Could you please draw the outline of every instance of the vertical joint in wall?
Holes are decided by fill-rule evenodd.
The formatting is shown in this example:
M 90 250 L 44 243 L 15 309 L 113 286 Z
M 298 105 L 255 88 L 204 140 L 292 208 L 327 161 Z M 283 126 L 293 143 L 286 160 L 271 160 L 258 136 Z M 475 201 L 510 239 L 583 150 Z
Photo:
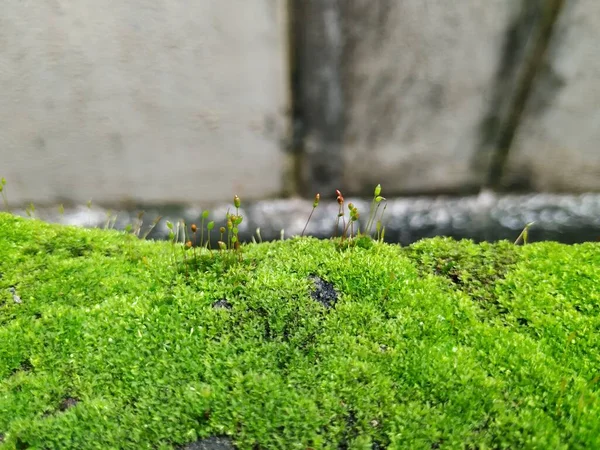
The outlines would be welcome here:
M 302 195 L 311 198 L 318 192 L 332 192 L 341 186 L 343 161 L 342 154 L 342 144 L 344 124 L 344 102 L 341 78 L 341 71 L 343 44 L 342 21 L 339 0 L 303 0 L 291 2 L 292 30 L 291 44 L 294 48 L 292 71 L 294 131 L 293 145 L 299 191 Z
M 495 189 L 501 189 L 509 154 L 528 100 L 532 91 L 536 77 L 544 63 L 547 52 L 554 28 L 564 4 L 564 0 L 545 0 L 541 2 L 540 18 L 534 31 L 532 44 L 527 50 L 520 68 L 513 91 L 510 96 L 505 115 L 501 118 L 495 133 L 492 138 L 493 149 L 489 163 L 485 182 L 486 186 Z

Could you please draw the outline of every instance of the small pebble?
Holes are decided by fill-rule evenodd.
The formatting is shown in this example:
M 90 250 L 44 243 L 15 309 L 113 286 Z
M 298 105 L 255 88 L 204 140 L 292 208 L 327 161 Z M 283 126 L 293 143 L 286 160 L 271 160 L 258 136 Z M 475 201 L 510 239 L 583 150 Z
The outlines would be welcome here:
M 13 297 L 14 302 L 18 304 L 21 304 L 22 302 L 21 298 L 16 294 L 16 291 L 14 287 L 10 287 L 9 289 Z

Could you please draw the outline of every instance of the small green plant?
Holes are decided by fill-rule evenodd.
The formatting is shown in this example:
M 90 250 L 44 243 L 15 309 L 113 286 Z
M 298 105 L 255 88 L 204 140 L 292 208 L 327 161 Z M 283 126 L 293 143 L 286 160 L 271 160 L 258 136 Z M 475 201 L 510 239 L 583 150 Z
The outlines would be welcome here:
M 374 190 L 374 196 L 371 204 L 369 216 L 363 232 L 358 227 L 355 234 L 354 226 L 358 221 L 360 214 L 358 210 L 353 203 L 348 203 L 349 217 L 347 224 L 344 212 L 344 206 L 345 200 L 340 190 L 336 190 L 337 198 L 337 202 L 339 206 L 336 223 L 335 233 L 334 237 L 337 237 L 337 231 L 339 227 L 340 219 L 342 219 L 342 233 L 340 243 L 343 243 L 345 239 L 349 239 L 367 237 L 371 238 L 371 230 L 374 223 L 376 227 L 376 241 L 383 242 L 385 233 L 385 229 L 382 225 L 382 221 L 384 213 L 387 207 L 387 201 L 385 197 L 381 196 L 381 186 L 379 183 Z M 378 218 L 377 215 L 382 202 L 384 202 L 384 206 Z
M 318 205 L 320 200 L 320 195 L 318 192 L 315 196 L 313 203 L 313 207 L 307 221 L 301 234 L 301 236 L 303 236 L 310 221 L 314 212 Z
M 187 259 L 187 251 L 191 249 L 193 245 L 188 235 L 187 230 L 187 226 L 183 218 L 180 222 L 182 231 L 183 247 L 183 253 L 185 272 L 186 278 L 190 277 L 189 276 L 189 265 Z
M 206 225 L 206 240 L 204 240 L 204 225 L 209 216 L 209 211 L 206 210 L 200 215 L 201 223 L 200 229 L 196 224 L 191 224 L 190 228 L 191 236 L 188 235 L 188 228 L 183 219 L 175 224 L 167 220 L 167 227 L 169 231 L 169 239 L 173 248 L 173 261 L 177 261 L 175 247 L 179 244 L 183 244 L 183 262 L 187 277 L 189 274 L 188 268 L 193 267 L 202 267 L 206 266 L 206 262 L 201 262 L 207 257 L 213 258 L 214 254 L 211 247 L 211 233 L 215 226 L 215 221 L 209 221 Z M 225 225 L 219 228 L 220 235 L 217 244 L 217 253 L 225 259 L 227 254 L 236 254 L 238 262 L 242 262 L 242 247 L 239 234 L 239 226 L 244 219 L 240 213 L 241 201 L 239 196 L 235 195 L 233 201 L 236 213 L 232 213 L 228 210 L 225 217 Z M 192 254 L 191 259 L 188 259 L 188 251 L 192 249 Z M 198 234 L 200 234 L 200 239 L 198 242 Z M 228 259 L 222 260 L 229 263 Z M 208 253 L 202 251 L 208 249 Z
M 349 220 L 344 230 L 343 229 L 341 240 L 343 241 L 345 238 L 347 234 L 348 230 L 349 227 L 350 229 L 350 236 L 348 237 L 352 238 L 353 234 L 353 228 L 354 224 L 358 219 L 360 215 L 357 208 L 355 207 L 353 203 L 349 203 L 348 205 L 349 213 L 350 215 Z
M 377 236 L 377 240 L 382 242 L 383 238 L 383 232 L 381 223 L 383 215 L 387 206 L 387 199 L 381 196 L 382 189 L 380 184 L 378 184 L 375 189 L 373 198 L 370 209 L 369 218 L 366 225 L 365 230 L 365 234 L 370 235 L 371 231 L 374 221 L 376 226 Z M 384 207 L 380 216 L 378 220 L 377 218 L 377 213 L 381 205 L 382 200 L 385 202 Z M 377 220 L 375 223 L 376 218 Z
M 33 218 L 35 218 L 35 207 L 33 203 L 30 203 L 26 209 L 25 211 L 28 217 Z
M 137 214 L 137 219 L 134 226 L 133 233 L 135 236 L 139 237 L 143 223 L 143 220 L 144 212 L 142 211 Z
M 91 213 L 92 205 L 92 201 L 91 199 L 87 201 L 88 215 L 88 226 L 91 227 Z
M 239 209 L 241 205 L 241 200 L 236 194 L 234 197 L 234 204 L 236 211 L 236 215 L 228 215 L 227 226 L 231 233 L 230 235 L 229 246 L 230 249 L 234 249 L 238 255 L 238 259 L 241 261 L 242 256 L 241 251 L 241 244 L 239 240 L 239 225 L 243 222 L 243 217 L 239 213 Z
M 197 245 L 196 237 L 197 231 L 197 225 L 193 223 L 192 223 L 190 228 L 192 232 L 193 238 L 192 245 L 194 248 L 194 252 Z
M 377 235 L 377 239 L 380 243 L 384 241 L 385 233 L 385 227 L 382 226 L 382 219 L 384 214 L 387 207 L 387 200 L 382 211 L 381 215 L 376 224 Z
M 345 226 L 345 218 L 343 204 L 344 206 L 344 198 L 340 190 L 336 190 L 337 197 L 336 200 L 339 206 L 335 229 L 335 237 L 337 237 L 337 233 L 339 228 L 340 217 L 343 221 L 343 223 L 342 227 L 344 230 Z
M 210 211 L 206 210 L 202 212 L 201 217 L 201 235 L 200 246 L 203 246 L 204 240 L 204 223 L 206 219 L 207 219 L 209 215 L 209 212 Z M 213 227 L 209 228 L 207 226 L 207 230 L 209 234 L 210 233 L 210 229 Z M 210 240 L 210 236 L 208 236 L 208 240 Z
M 142 240 L 145 240 L 147 237 L 157 225 L 160 221 L 162 218 L 162 216 L 159 216 L 153 220 L 152 224 L 142 237 Z M 116 214 L 115 216 L 115 221 L 116 219 Z
M 521 240 L 523 241 L 523 245 L 526 245 L 528 241 L 528 236 L 529 228 L 535 224 L 535 222 L 530 222 L 528 223 L 527 223 L 522 231 L 517 238 L 514 243 L 516 246 Z
M 169 241 L 171 242 L 172 248 L 172 252 L 173 260 L 175 260 L 175 248 L 174 248 L 176 241 L 176 235 L 175 228 L 172 222 L 170 221 L 166 221 L 166 225 L 169 231 L 168 236 Z
M 5 191 L 4 190 L 6 184 L 6 180 L 3 176 L 1 179 L 0 177 L 0 193 L 2 196 L 3 202 L 6 209 L 6 210 L 10 212 L 10 210 L 8 202 Z
M 106 214 L 106 219 L 104 227 L 104 229 L 113 229 L 117 218 L 117 214 L 113 214 L 112 210 L 108 210 Z
M 381 185 L 379 183 L 374 190 L 374 197 L 371 203 L 371 205 L 368 220 L 365 229 L 367 234 L 369 234 L 375 218 L 376 211 L 376 207 L 378 207 L 379 203 L 376 199 L 380 198 L 381 189 Z
M 215 224 L 214 221 L 209 221 L 207 225 L 207 237 L 206 246 L 210 251 L 211 247 L 211 238 L 210 236 Z
M 352 203 L 347 204 L 349 216 L 347 221 L 345 215 L 345 199 L 340 190 L 336 190 L 337 200 L 339 207 L 336 219 L 336 227 L 333 239 L 337 238 L 341 223 L 341 238 L 338 245 L 344 248 L 358 246 L 366 249 L 372 245 L 370 230 L 376 218 L 377 240 L 383 240 L 384 230 L 380 225 L 387 203 L 378 219 L 377 214 L 381 202 L 386 200 L 381 195 L 381 185 L 376 186 L 368 221 L 363 233 L 358 225 L 360 214 L 357 207 Z M 189 255 L 188 250 L 193 249 L 192 254 L 193 260 L 206 256 L 214 257 L 211 240 L 211 233 L 215 227 L 215 221 L 206 222 L 210 214 L 208 210 L 203 210 L 200 216 L 200 227 L 191 223 L 190 236 L 185 221 L 181 220 L 175 222 L 167 221 L 168 239 L 171 243 L 172 253 L 172 261 L 177 265 L 178 253 L 177 246 L 181 243 L 183 254 L 183 263 L 187 271 L 192 261 L 188 261 Z M 219 236 L 217 247 L 217 254 L 223 255 L 232 253 L 236 255 L 238 261 L 242 262 L 242 244 L 240 238 L 239 227 L 243 220 L 240 210 L 242 201 L 238 195 L 234 195 L 233 200 L 235 212 L 227 211 L 224 225 L 219 227 Z M 136 220 L 124 228 L 125 234 L 131 234 L 142 240 L 146 239 L 163 217 L 158 216 L 147 230 L 142 234 L 145 213 L 142 211 L 137 214 Z M 300 237 L 303 237 L 315 211 L 320 202 L 320 193 L 314 196 L 313 205 Z M 104 229 L 114 228 L 117 217 L 110 209 L 106 215 Z M 88 227 L 92 226 L 92 199 L 86 202 L 88 210 Z M 255 231 L 257 239 L 252 235 L 252 243 L 263 243 L 261 232 L 259 227 Z M 4 190 L 6 181 L 3 177 L 0 181 L 0 189 L 7 209 L 8 205 Z M 35 212 L 34 204 L 30 204 L 26 211 L 28 217 L 33 217 Z M 281 229 L 279 240 L 285 240 L 285 230 Z M 61 203 L 59 207 L 59 214 L 64 215 L 64 207 Z M 208 253 L 203 254 L 201 249 L 207 249 Z

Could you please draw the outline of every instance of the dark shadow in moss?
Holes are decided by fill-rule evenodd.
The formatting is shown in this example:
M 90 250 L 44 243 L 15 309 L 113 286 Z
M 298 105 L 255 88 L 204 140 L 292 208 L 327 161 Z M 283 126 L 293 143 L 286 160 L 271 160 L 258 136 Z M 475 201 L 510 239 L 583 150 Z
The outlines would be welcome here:
M 196 254 L 191 250 L 187 250 L 184 256 L 180 254 L 177 255 L 177 272 L 188 277 L 192 277 L 197 274 L 209 272 L 214 273 L 219 277 L 227 273 L 232 269 L 241 267 L 249 272 L 256 267 L 256 262 L 249 258 L 245 258 L 239 259 L 238 255 L 231 252 L 224 251 L 222 252 L 216 251 L 210 254 Z
M 59 411 L 63 412 L 77 405 L 80 401 L 80 400 L 74 397 L 65 397 L 61 402 L 59 406 Z
M 346 417 L 346 427 L 344 431 L 343 436 L 338 446 L 338 450 L 348 450 L 350 447 L 350 441 L 354 439 L 358 436 L 358 431 L 356 426 L 357 420 L 356 413 L 350 408 Z
M 212 306 L 215 309 L 224 309 L 231 310 L 232 308 L 231 302 L 230 304 L 227 299 L 223 298 L 213 303 Z
M 66 254 L 71 257 L 77 258 L 89 255 L 93 250 L 94 248 L 89 239 L 81 239 L 69 236 L 57 236 L 41 243 L 41 250 L 48 254 Z
M 80 403 L 80 401 L 78 398 L 67 396 L 62 399 L 58 405 L 57 409 L 48 411 L 43 414 L 43 417 L 46 418 L 64 412 Z
M 33 371 L 34 368 L 29 358 L 24 358 L 26 359 L 22 360 L 18 366 L 12 370 L 10 375 L 12 376 L 19 372 L 29 372 Z
M 44 250 L 38 245 L 30 244 L 25 246 L 24 246 L 22 251 L 23 255 L 28 256 L 34 256 L 42 252 Z
M 24 450 L 29 449 L 32 447 L 31 446 L 28 442 L 23 440 L 19 437 L 17 437 L 15 444 L 15 448 L 18 450 Z
M 457 241 L 451 238 L 439 237 L 425 241 L 420 241 L 404 249 L 405 254 L 416 264 L 418 270 L 421 275 L 431 274 L 449 279 L 451 285 L 465 293 L 478 303 L 488 316 L 502 315 L 508 312 L 505 308 L 500 305 L 495 294 L 495 287 L 497 283 L 503 280 L 518 260 L 518 247 L 507 241 L 476 244 L 469 240 Z

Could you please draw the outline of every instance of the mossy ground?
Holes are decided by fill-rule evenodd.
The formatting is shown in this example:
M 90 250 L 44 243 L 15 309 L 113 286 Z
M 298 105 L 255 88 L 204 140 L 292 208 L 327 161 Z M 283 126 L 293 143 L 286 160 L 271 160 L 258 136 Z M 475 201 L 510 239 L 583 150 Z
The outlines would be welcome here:
M 222 255 L 204 256 L 186 269 L 180 246 L 175 251 L 169 242 L 146 242 L 120 232 L 71 228 L 0 214 L 0 449 L 31 448 L 56 449 L 173 449 L 209 436 L 230 436 L 238 448 L 272 449 L 341 448 L 371 449 L 600 448 L 600 243 L 567 246 L 554 243 L 538 243 L 518 247 L 508 243 L 483 244 L 439 238 L 419 242 L 407 248 L 384 244 L 340 250 L 333 241 L 300 238 L 243 247 L 243 262 Z M 338 300 L 330 309 L 313 299 L 314 275 L 334 285 Z M 23 303 L 14 303 L 9 287 L 14 286 Z

